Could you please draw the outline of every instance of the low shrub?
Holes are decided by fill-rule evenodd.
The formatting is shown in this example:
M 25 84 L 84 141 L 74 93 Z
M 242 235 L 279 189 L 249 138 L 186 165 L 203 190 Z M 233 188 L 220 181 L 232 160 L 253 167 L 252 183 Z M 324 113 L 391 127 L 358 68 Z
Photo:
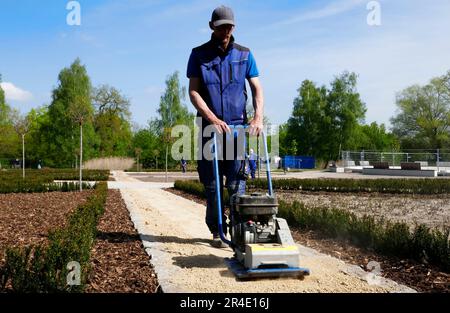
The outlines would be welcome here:
M 272 184 L 274 189 L 283 190 L 325 191 L 328 192 L 370 192 L 408 194 L 437 194 L 450 193 L 450 179 L 437 179 L 433 178 L 417 179 L 330 179 L 320 178 L 318 179 L 279 179 L 273 180 Z M 267 179 L 255 180 L 246 182 L 248 188 L 267 189 Z
M 370 249 L 382 254 L 410 258 L 435 264 L 446 271 L 450 271 L 450 245 L 449 241 L 450 227 L 442 231 L 438 229 L 431 229 L 424 225 L 416 225 L 412 232 L 406 223 L 394 223 L 382 220 L 378 220 L 371 216 L 366 215 L 359 217 L 351 212 L 334 208 L 312 207 L 306 207 L 303 203 L 295 201 L 291 203 L 280 201 L 279 206 L 279 216 L 287 219 L 289 224 L 300 228 L 318 231 L 324 235 L 333 238 L 339 238 L 348 240 L 357 246 Z
M 54 169 L 45 169 L 41 170 L 27 170 L 26 173 L 25 179 L 23 179 L 21 170 L 10 170 L 0 171 L 0 193 L 23 193 L 40 192 L 63 191 L 70 191 L 79 190 L 79 183 L 75 181 L 79 179 L 79 174 L 76 170 Z M 109 171 L 101 171 L 87 170 L 83 172 L 83 181 L 106 181 L 109 176 Z M 53 182 L 56 180 L 71 180 L 76 182 Z M 84 189 L 91 188 L 87 183 L 83 182 L 82 184 Z
M 204 185 L 197 180 L 187 180 L 183 181 L 179 180 L 174 182 L 174 187 L 175 189 L 182 190 L 190 194 L 195 195 L 199 197 L 206 198 L 206 195 Z M 224 204 L 228 205 L 229 201 L 228 189 L 223 189 L 224 194 L 222 195 L 223 203 Z

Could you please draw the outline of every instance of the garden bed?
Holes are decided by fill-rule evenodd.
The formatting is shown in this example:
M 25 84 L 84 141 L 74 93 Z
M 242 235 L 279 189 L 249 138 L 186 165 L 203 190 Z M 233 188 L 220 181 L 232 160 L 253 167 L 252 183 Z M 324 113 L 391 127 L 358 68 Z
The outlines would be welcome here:
M 370 193 L 360 193 L 356 194 L 348 193 L 322 192 L 288 191 L 281 190 L 276 192 L 278 199 L 288 202 L 300 201 L 309 206 L 345 209 L 359 216 L 366 214 L 374 217 L 378 219 L 386 219 L 395 222 L 403 222 L 413 227 L 417 224 L 423 224 L 431 228 L 439 228 L 450 227 L 450 194 L 434 195 L 401 195 Z
M 82 192 L 59 192 L 43 193 L 21 194 L 0 194 L 0 267 L 5 258 L 5 249 L 8 247 L 22 247 L 30 245 L 45 244 L 47 241 L 49 231 L 65 226 L 68 217 L 75 209 L 79 205 L 85 203 L 92 192 L 90 189 Z
M 91 271 L 88 281 L 86 292 L 113 292 L 128 293 L 130 292 L 149 293 L 159 292 L 159 286 L 156 275 L 137 232 L 130 218 L 129 213 L 121 196 L 119 190 L 109 190 L 105 208 L 105 213 L 100 219 L 97 229 L 98 233 L 92 250 L 90 263 Z
M 92 293 L 99 292 L 129 292 L 152 293 L 159 291 L 158 281 L 141 241 L 130 219 L 129 214 L 118 190 L 106 190 L 106 184 L 94 190 L 79 192 L 63 192 L 0 195 L 0 279 L 5 272 L 7 281 L 4 292 L 20 291 L 24 292 L 83 291 Z M 59 269 L 69 255 L 80 261 L 83 270 L 82 285 L 76 289 L 67 288 L 60 280 L 66 277 L 66 273 L 54 275 L 52 268 Z M 36 262 L 27 256 L 27 247 L 33 247 L 30 254 L 43 253 Z M 92 230 L 99 216 L 96 235 L 92 245 Z M 7 250 L 14 253 L 7 256 Z M 107 200 L 103 208 L 104 196 Z M 7 271 L 2 273 L 2 268 Z

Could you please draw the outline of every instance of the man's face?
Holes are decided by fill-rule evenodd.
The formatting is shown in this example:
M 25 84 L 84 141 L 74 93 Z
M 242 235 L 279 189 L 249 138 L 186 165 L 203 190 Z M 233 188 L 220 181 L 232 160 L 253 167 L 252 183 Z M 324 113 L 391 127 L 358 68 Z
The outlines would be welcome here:
M 234 26 L 230 24 L 224 24 L 213 28 L 213 32 L 215 37 L 221 41 L 222 43 L 226 43 L 230 41 L 231 36 L 234 29 Z

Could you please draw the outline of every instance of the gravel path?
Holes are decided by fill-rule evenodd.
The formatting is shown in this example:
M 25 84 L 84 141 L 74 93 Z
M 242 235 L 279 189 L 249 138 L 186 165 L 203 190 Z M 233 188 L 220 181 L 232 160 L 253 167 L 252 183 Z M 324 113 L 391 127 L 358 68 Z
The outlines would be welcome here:
M 243 282 L 237 281 L 231 272 L 225 266 L 223 258 L 233 256 L 231 249 L 216 249 L 209 246 L 210 234 L 204 222 L 205 207 L 194 202 L 152 186 L 151 182 L 138 189 L 121 189 L 121 193 L 129 211 L 132 219 L 150 256 L 158 276 L 158 280 L 164 292 L 258 292 L 262 293 L 267 292 L 414 292 L 414 290 L 370 273 L 365 272 L 357 266 L 347 264 L 333 257 L 319 253 L 312 249 L 299 245 L 301 253 L 300 260 L 300 266 L 310 268 L 311 275 L 302 280 L 292 278 L 264 279 Z M 127 182 L 136 183 L 137 180 L 122 172 L 114 172 L 114 178 L 125 186 Z

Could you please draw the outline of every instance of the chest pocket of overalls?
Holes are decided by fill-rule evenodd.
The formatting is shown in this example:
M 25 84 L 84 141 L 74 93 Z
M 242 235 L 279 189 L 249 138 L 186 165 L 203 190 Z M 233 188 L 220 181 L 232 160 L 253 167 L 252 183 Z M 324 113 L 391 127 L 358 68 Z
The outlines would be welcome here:
M 231 61 L 230 62 L 230 73 L 231 83 L 240 83 L 244 81 L 245 81 L 247 69 L 247 65 L 248 59 L 243 59 L 245 60 Z
M 207 85 L 216 84 L 220 84 L 220 66 L 218 62 L 216 61 L 212 61 L 212 62 L 201 63 L 201 70 L 204 82 Z

